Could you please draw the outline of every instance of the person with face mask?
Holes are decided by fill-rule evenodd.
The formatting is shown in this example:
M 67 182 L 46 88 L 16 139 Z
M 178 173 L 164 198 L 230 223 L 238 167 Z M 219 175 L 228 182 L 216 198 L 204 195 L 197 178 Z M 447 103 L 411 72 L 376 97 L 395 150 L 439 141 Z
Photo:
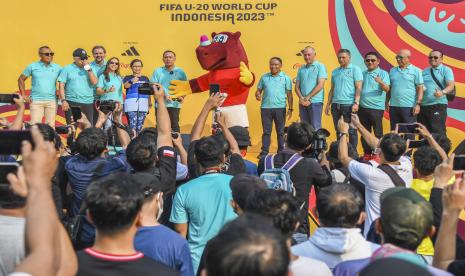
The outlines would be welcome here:
M 163 193 L 161 190 L 162 185 L 158 179 L 150 176 L 152 175 L 134 174 L 132 176 L 135 181 L 140 187 L 144 194 L 144 201 L 140 212 L 139 221 L 139 227 L 134 240 L 134 246 L 136 250 L 142 253 L 147 257 L 165 264 L 178 271 L 183 276 L 190 276 L 194 275 L 191 257 L 190 249 L 186 239 L 184 239 L 177 233 L 158 222 L 163 212 Z
M 65 112 L 67 124 L 71 123 L 71 106 L 76 106 L 81 108 L 81 112 L 85 114 L 85 115 L 93 125 L 94 109 L 94 87 L 97 83 L 98 80 L 91 67 L 88 62 L 88 56 L 86 51 L 81 48 L 77 48 L 73 53 L 74 62 L 64 67 L 58 78 L 59 84 L 59 93 L 63 111 Z

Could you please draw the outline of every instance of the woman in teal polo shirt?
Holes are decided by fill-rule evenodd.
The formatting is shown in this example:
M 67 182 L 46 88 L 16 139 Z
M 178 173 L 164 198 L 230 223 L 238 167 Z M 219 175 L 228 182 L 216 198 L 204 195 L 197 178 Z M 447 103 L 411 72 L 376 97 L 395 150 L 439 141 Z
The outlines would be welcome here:
M 111 57 L 107 63 L 104 73 L 101 75 L 99 77 L 97 85 L 97 94 L 100 95 L 100 101 L 112 100 L 121 103 L 123 102 L 122 91 L 122 78 L 120 74 L 120 68 L 119 59 L 115 57 Z

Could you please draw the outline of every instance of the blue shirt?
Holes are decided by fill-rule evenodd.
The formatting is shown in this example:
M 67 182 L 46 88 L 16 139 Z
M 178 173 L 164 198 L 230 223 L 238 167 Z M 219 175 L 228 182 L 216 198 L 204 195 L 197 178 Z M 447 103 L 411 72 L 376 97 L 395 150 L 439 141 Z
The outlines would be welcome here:
M 90 81 L 87 71 L 83 68 L 79 67 L 75 63 L 67 65 L 63 68 L 57 80 L 65 84 L 65 96 L 66 100 L 84 104 L 88 104 L 93 103 L 94 99 L 94 88 Z
M 73 194 L 73 197 L 70 210 L 70 214 L 73 216 L 78 213 L 86 192 L 87 188 L 94 178 L 103 177 L 115 172 L 124 171 L 128 171 L 128 166 L 126 162 L 126 156 L 124 151 L 122 151 L 119 156 L 115 157 L 105 158 L 98 157 L 94 159 L 90 160 L 80 155 L 76 155 L 68 159 L 65 164 L 65 168 Z M 93 241 L 95 233 L 94 227 L 89 223 L 86 220 L 83 225 L 82 233 L 80 236 L 81 240 L 89 242 Z M 96 170 L 100 167 L 98 166 L 103 166 L 97 173 Z
M 333 70 L 331 79 L 333 90 L 333 94 L 332 103 L 343 104 L 349 105 L 354 103 L 355 99 L 355 91 L 356 93 L 355 83 L 358 81 L 363 81 L 363 77 L 361 69 L 357 66 L 350 63 L 346 68 L 340 67 L 334 70 Z
M 53 63 L 47 65 L 41 61 L 39 61 L 31 64 L 26 67 L 22 73 L 26 77 L 32 76 L 31 83 L 31 97 L 32 101 L 47 101 L 56 99 L 56 84 L 57 80 L 62 68 L 60 65 Z
M 102 65 L 100 65 L 94 61 L 89 64 L 93 72 L 97 79 L 104 73 L 106 66 L 107 61 L 104 60 Z M 96 85 L 94 88 L 94 96 L 97 100 L 99 97 L 96 91 Z
M 422 76 L 424 81 L 425 92 L 423 96 L 422 105 L 427 106 L 427 105 L 444 104 L 448 104 L 448 101 L 446 95 L 444 95 L 438 98 L 434 96 L 436 89 L 442 90 L 436 83 L 431 75 L 431 66 L 423 70 Z M 444 89 L 447 85 L 447 81 L 448 82 L 454 81 L 454 77 L 452 69 L 440 63 L 439 67 L 433 68 L 434 75 L 439 82 Z
M 114 73 L 109 73 L 109 79 L 108 81 L 103 73 L 98 79 L 97 88 L 100 88 L 106 91 L 108 91 L 113 85 L 115 89 L 113 92 L 108 92 L 102 95 L 101 94 L 99 100 L 112 100 L 117 101 L 121 103 L 123 102 L 122 89 L 122 78 Z
M 182 69 L 178 67 L 174 67 L 173 71 L 168 71 L 164 65 L 154 70 L 150 81 L 161 84 L 164 89 L 166 95 L 169 95 L 169 87 L 172 80 L 179 80 L 186 81 L 187 77 L 185 73 Z M 165 99 L 166 106 L 174 108 L 180 108 L 182 104 L 177 101 L 173 101 Z
M 297 75 L 296 82 L 298 82 L 300 86 L 301 95 L 305 96 L 309 95 L 312 90 L 316 87 L 320 79 L 327 79 L 327 72 L 325 66 L 318 61 L 314 61 L 312 64 L 308 64 L 300 67 Z M 312 103 L 323 103 L 324 99 L 324 87 L 319 92 L 312 97 Z
M 180 186 L 177 190 L 174 197 L 171 214 L 170 221 L 177 224 L 188 223 L 188 241 L 191 251 L 191 255 L 195 273 L 197 271 L 202 254 L 206 244 L 210 239 L 216 236 L 225 223 L 237 217 L 229 203 L 232 198 L 232 194 L 229 184 L 232 176 L 219 173 L 213 173 L 200 176 Z
M 391 69 L 389 74 L 391 82 L 390 97 L 390 106 L 401 107 L 414 107 L 416 103 L 416 97 L 417 99 L 416 90 L 417 86 L 422 85 L 423 81 L 422 75 L 420 69 L 410 64 L 410 65 L 403 69 L 398 67 L 394 67 Z
M 158 226 L 140 227 L 137 232 L 134 241 L 134 245 L 135 249 L 151 259 L 161 262 L 180 272 L 180 275 L 185 276 L 191 276 L 195 275 L 193 269 L 189 246 L 186 240 L 177 233 L 162 224 Z
M 372 71 L 365 70 L 363 73 L 363 81 L 360 102 L 360 106 L 366 108 L 381 110 L 385 110 L 386 92 L 383 91 L 380 84 L 375 81 L 375 77 L 380 77 L 383 82 L 387 85 L 391 85 L 390 84 L 389 74 L 383 70 L 378 67 L 378 68 Z
M 257 89 L 263 90 L 261 108 L 286 108 L 286 104 L 287 92 L 292 90 L 292 83 L 291 78 L 282 71 L 275 76 L 270 73 L 266 73 L 261 77 Z
M 126 89 L 126 98 L 124 104 L 124 112 L 134 112 L 138 111 L 143 112 L 148 112 L 149 95 L 141 95 L 138 93 L 138 89 L 141 84 L 150 82 L 147 76 L 140 76 L 138 81 L 136 83 L 132 83 L 130 87 Z M 123 84 L 133 79 L 135 75 L 128 75 L 123 78 Z
M 250 175 L 253 175 L 258 176 L 257 168 L 258 170 L 257 164 L 254 163 L 246 159 L 243 159 L 244 162 L 246 167 L 246 173 Z

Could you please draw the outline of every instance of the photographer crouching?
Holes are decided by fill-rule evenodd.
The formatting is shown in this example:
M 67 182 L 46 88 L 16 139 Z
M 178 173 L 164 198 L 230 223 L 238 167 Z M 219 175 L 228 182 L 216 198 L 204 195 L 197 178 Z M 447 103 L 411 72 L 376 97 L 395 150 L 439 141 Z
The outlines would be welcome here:
M 316 185 L 318 188 L 331 185 L 332 181 L 331 175 L 329 169 L 329 164 L 324 154 L 319 154 L 325 149 L 313 149 L 316 139 L 321 145 L 322 131 L 316 133 L 313 128 L 306 122 L 296 122 L 289 126 L 285 140 L 285 149 L 273 156 L 273 162 L 274 168 L 280 168 L 289 160 L 293 157 L 302 157 L 288 170 L 292 182 L 295 188 L 295 197 L 300 207 L 300 225 L 293 237 L 294 242 L 299 243 L 306 241 L 309 235 L 308 208 L 308 200 L 312 185 Z M 261 174 L 265 169 L 265 156 L 259 160 L 258 173 Z M 317 157 L 321 157 L 320 161 L 309 156 Z

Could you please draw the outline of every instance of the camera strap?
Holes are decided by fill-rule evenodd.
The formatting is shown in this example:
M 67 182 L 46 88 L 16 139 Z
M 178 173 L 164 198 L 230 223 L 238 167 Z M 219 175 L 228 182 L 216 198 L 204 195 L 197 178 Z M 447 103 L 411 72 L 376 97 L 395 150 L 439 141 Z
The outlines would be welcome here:
M 405 182 L 399 175 L 390 165 L 386 164 L 382 164 L 377 167 L 380 169 L 380 170 L 387 174 L 396 187 L 406 187 L 406 183 Z

